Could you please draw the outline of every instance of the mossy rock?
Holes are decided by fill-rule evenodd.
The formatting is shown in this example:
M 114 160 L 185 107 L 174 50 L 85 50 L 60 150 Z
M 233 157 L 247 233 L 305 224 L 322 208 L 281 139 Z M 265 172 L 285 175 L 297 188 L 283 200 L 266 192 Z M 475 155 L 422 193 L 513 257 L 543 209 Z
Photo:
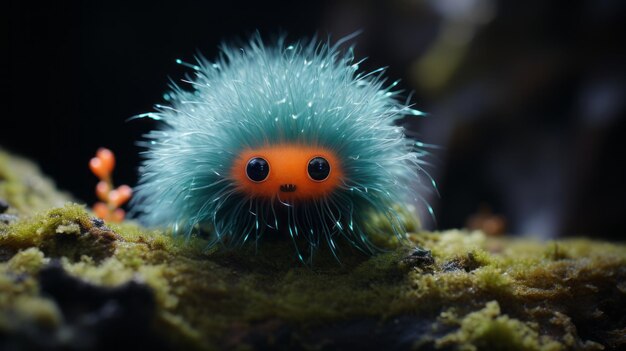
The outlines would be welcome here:
M 0 201 L 6 202 L 11 205 L 8 210 L 8 214 L 15 215 L 27 214 L 55 207 L 61 206 L 65 203 L 72 200 L 69 195 L 56 189 L 52 181 L 42 176 L 37 166 L 28 160 L 18 157 L 12 155 L 0 148 Z
M 520 239 L 487 237 L 480 232 L 450 231 L 437 233 L 417 232 L 409 234 L 409 244 L 369 258 L 343 247 L 340 262 L 320 249 L 312 265 L 304 265 L 295 257 L 292 242 L 276 240 L 234 251 L 207 250 L 207 243 L 199 238 L 185 240 L 160 231 L 148 230 L 129 221 L 115 226 L 95 219 L 81 205 L 71 204 L 31 213 L 22 209 L 19 220 L 0 225 L 0 349 L 109 349 L 115 347 L 153 347 L 159 349 L 344 349 L 579 350 L 618 349 L 626 347 L 626 246 L 584 239 L 559 240 L 548 243 Z

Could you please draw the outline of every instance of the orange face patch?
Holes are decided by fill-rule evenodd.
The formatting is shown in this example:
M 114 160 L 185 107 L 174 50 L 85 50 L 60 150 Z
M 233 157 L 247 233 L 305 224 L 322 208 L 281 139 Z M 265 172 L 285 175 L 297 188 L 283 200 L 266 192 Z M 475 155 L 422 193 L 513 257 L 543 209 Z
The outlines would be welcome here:
M 332 151 L 321 147 L 307 146 L 295 144 L 279 144 L 244 150 L 240 153 L 231 170 L 231 175 L 240 191 L 254 197 L 278 198 L 282 201 L 313 199 L 322 197 L 333 191 L 339 184 L 343 176 L 342 168 L 338 159 Z

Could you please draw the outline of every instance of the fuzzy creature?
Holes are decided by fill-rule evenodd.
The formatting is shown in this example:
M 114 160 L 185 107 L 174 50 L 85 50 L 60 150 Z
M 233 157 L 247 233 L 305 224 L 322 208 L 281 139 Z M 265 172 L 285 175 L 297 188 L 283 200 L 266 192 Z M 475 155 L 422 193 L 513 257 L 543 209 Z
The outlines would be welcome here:
M 393 122 L 407 115 L 422 116 L 420 112 L 398 101 L 394 85 L 384 86 L 383 69 L 359 74 L 359 62 L 354 61 L 352 47 L 344 55 L 337 49 L 343 40 L 332 46 L 315 40 L 287 45 L 282 38 L 273 46 L 265 46 L 257 35 L 245 48 L 223 47 L 217 62 L 200 59 L 197 65 L 191 65 L 195 74 L 187 80 L 193 89 L 188 91 L 174 85 L 168 94 L 170 106 L 156 105 L 156 112 L 139 115 L 164 122 L 162 128 L 147 134 L 146 150 L 133 205 L 147 225 L 171 226 L 174 232 L 189 235 L 204 227 L 214 241 L 230 248 L 265 236 L 286 233 L 293 238 L 298 257 L 304 261 L 325 242 L 335 255 L 338 240 L 345 240 L 366 253 L 375 253 L 378 247 L 372 243 L 367 220 L 372 213 L 382 214 L 394 234 L 402 238 L 406 233 L 393 205 L 422 197 L 410 185 L 423 177 L 421 144 L 406 138 L 403 129 Z

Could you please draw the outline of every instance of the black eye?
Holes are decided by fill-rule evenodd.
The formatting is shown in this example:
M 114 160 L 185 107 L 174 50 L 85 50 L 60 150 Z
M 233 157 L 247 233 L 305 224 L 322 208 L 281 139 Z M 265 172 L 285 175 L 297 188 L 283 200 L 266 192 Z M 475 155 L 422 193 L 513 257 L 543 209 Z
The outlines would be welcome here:
M 330 171 L 330 166 L 329 162 L 325 159 L 321 157 L 315 157 L 309 161 L 308 168 L 308 173 L 311 179 L 315 181 L 322 181 L 328 178 Z
M 260 182 L 266 179 L 269 173 L 270 168 L 268 163 L 265 159 L 258 157 L 249 160 L 246 169 L 246 173 L 249 179 L 255 182 Z

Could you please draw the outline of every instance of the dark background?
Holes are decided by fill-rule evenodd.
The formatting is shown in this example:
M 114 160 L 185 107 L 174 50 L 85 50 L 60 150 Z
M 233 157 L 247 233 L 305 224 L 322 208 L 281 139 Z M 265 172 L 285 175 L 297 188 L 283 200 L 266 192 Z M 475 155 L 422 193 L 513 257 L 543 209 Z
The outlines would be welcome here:
M 140 150 L 134 143 L 154 126 L 150 120 L 126 121 L 133 115 L 150 111 L 155 103 L 162 103 L 169 79 L 179 80 L 190 70 L 174 63 L 177 58 L 191 62 L 197 53 L 213 58 L 221 41 L 245 38 L 258 29 L 266 39 L 285 31 L 291 39 L 330 34 L 335 40 L 358 29 L 365 30 L 356 40 L 358 57 L 368 57 L 365 70 L 389 65 L 388 77 L 399 80 L 418 108 L 430 114 L 428 118 L 407 120 L 407 126 L 422 141 L 438 144 L 430 171 L 439 183 L 440 196 L 425 194 L 434 207 L 439 229 L 465 226 L 469 217 L 486 207 L 505 220 L 507 232 L 545 237 L 576 235 L 623 239 L 626 232 L 625 142 L 626 80 L 624 48 L 626 41 L 626 2 L 614 0 L 560 1 L 437 0 L 345 1 L 259 1 L 241 2 L 177 1 L 173 2 L 129 1 L 4 2 L 0 11 L 2 68 L 0 146 L 37 161 L 58 184 L 86 203 L 93 203 L 96 180 L 86 165 L 100 145 L 112 149 L 118 157 L 115 182 L 135 185 Z

